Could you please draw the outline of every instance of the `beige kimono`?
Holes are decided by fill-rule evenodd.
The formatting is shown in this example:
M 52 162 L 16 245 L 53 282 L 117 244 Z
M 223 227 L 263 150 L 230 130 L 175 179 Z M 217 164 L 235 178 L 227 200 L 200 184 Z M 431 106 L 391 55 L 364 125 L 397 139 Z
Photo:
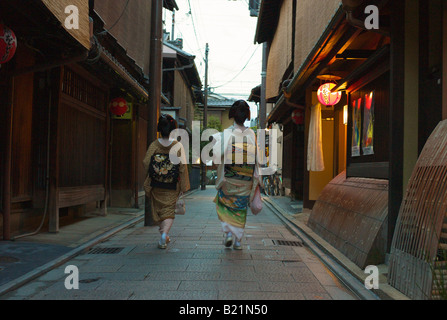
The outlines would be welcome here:
M 152 218 L 155 223 L 160 223 L 167 219 L 175 219 L 175 215 L 176 203 L 181 192 L 186 192 L 190 189 L 190 185 L 187 165 L 183 147 L 182 147 L 178 154 L 179 158 L 183 160 L 180 166 L 180 180 L 177 184 L 177 190 L 170 190 L 158 188 L 153 188 L 151 185 L 151 179 L 148 175 L 144 184 L 144 187 L 146 195 L 151 201 L 151 208 Z M 148 172 L 149 167 L 152 156 L 158 153 L 169 154 L 171 148 L 180 142 L 175 141 L 168 147 L 163 146 L 157 138 L 150 146 L 143 162 L 144 167 L 146 172 Z

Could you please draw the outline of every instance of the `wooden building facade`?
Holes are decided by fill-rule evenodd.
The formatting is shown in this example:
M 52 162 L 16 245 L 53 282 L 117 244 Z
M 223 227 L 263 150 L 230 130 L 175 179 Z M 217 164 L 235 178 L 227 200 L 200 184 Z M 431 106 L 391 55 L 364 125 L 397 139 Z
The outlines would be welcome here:
M 261 5 L 256 38 L 257 43 L 267 42 L 269 49 L 267 79 L 267 101 L 276 104 L 268 118 L 268 123 L 281 123 L 284 127 L 284 153 L 293 157 L 284 156 L 283 179 L 298 199 L 302 199 L 305 207 L 312 209 L 308 224 L 312 229 L 362 268 L 370 264 L 376 265 L 390 261 L 391 282 L 407 294 L 406 279 L 395 280 L 393 273 L 403 269 L 418 275 L 417 263 L 410 264 L 409 253 L 403 254 L 405 244 L 397 251 L 395 237 L 402 239 L 400 232 L 422 228 L 414 218 L 411 226 L 402 227 L 407 220 L 399 218 L 404 207 L 404 194 L 411 191 L 409 182 L 420 154 L 438 123 L 446 118 L 447 96 L 446 91 L 447 40 L 447 6 L 445 1 L 434 0 L 426 1 L 326 1 L 324 6 L 309 0 L 294 0 L 272 1 L 264 0 Z M 342 99 L 334 106 L 321 106 L 322 149 L 325 167 L 323 171 L 309 171 L 309 132 L 312 110 L 318 104 L 317 89 L 326 81 L 335 82 L 334 92 L 342 92 Z M 291 112 L 301 108 L 305 113 L 305 127 L 303 131 L 291 121 Z M 366 21 L 373 18 L 379 23 L 379 29 L 367 28 Z M 365 11 L 366 7 L 371 5 L 378 11 Z M 438 244 L 443 236 L 437 234 Z
M 94 209 L 98 214 L 106 215 L 108 206 L 140 206 L 144 198 L 143 185 L 145 177 L 142 161 L 147 150 L 148 88 L 150 52 L 151 2 L 143 0 L 133 1 L 114 1 L 113 6 L 106 0 L 90 0 L 62 1 L 43 0 L 39 1 L 1 1 L 0 6 L 0 20 L 14 31 L 18 39 L 18 47 L 15 57 L 0 68 L 0 106 L 5 116 L 0 120 L 2 137 L 0 141 L 1 219 L 2 229 L 0 235 L 5 241 L 36 229 L 40 225 L 51 232 L 58 232 L 60 225 L 72 222 L 74 218 Z M 114 117 L 109 108 L 110 100 L 117 97 L 125 98 L 129 106 L 129 112 L 123 117 Z M 65 29 L 64 24 L 67 15 L 64 8 L 74 4 L 79 10 L 79 29 Z M 164 1 L 164 8 L 168 10 L 178 9 L 174 0 Z
M 202 83 L 195 61 L 196 57 L 184 51 L 180 41 L 164 41 L 164 55 L 163 59 L 164 63 L 163 76 L 163 94 L 165 98 L 162 104 L 162 111 L 171 115 L 176 119 L 182 129 L 187 129 L 192 133 L 192 123 L 194 120 L 195 109 L 197 104 L 203 101 L 203 97 L 201 91 L 202 87 Z

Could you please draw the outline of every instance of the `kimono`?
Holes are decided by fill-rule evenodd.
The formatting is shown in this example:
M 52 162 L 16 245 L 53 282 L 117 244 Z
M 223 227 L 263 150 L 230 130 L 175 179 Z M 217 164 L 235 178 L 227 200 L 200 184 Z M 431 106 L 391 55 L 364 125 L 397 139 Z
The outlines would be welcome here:
M 247 219 L 248 207 L 254 198 L 256 189 L 260 183 L 259 176 L 259 167 L 256 160 L 258 152 L 256 137 L 253 130 L 246 128 L 244 132 L 233 126 L 223 132 L 213 136 L 217 147 L 221 152 L 214 152 L 214 163 L 219 163 L 216 187 L 218 191 L 215 199 L 217 215 L 222 224 L 222 228 L 225 233 L 231 232 L 240 241 L 243 237 Z
M 189 175 L 183 148 L 180 148 L 180 151 L 178 155 L 182 161 L 179 170 L 179 176 L 178 180 L 175 184 L 174 188 L 161 188 L 156 186 L 148 175 L 144 184 L 145 192 L 149 199 L 150 197 L 152 218 L 155 223 L 158 224 L 168 219 L 175 219 L 175 210 L 177 201 L 181 192 L 187 192 L 190 188 Z M 143 162 L 144 167 L 146 172 L 148 172 L 153 156 L 160 154 L 168 155 L 173 147 L 179 142 L 175 141 L 168 147 L 163 146 L 157 139 L 150 146 Z

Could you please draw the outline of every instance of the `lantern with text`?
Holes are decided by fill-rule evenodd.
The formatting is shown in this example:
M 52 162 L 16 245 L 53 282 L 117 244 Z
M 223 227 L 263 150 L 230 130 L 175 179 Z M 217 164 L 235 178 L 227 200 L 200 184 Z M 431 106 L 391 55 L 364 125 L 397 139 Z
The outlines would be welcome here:
M 304 124 L 304 114 L 303 110 L 297 109 L 292 112 L 292 120 L 296 125 L 300 125 Z
M 340 101 L 342 96 L 342 92 L 334 92 L 330 91 L 337 85 L 333 83 L 327 83 L 325 84 L 324 84 L 319 88 L 317 93 L 319 102 L 322 104 L 326 106 L 332 106 L 338 104 Z
M 13 31 L 4 25 L 0 23 L 0 64 L 2 64 L 6 63 L 12 59 L 15 54 L 17 47 L 17 39 Z
M 110 102 L 110 106 L 111 112 L 115 115 L 120 117 L 124 115 L 128 110 L 128 104 L 126 100 L 122 98 L 115 98 Z

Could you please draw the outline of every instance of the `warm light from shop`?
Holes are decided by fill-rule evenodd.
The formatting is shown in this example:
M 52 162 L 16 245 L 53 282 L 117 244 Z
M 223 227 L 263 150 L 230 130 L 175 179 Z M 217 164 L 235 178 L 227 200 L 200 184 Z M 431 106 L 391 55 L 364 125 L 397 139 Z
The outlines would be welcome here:
M 318 99 L 320 103 L 326 106 L 331 106 L 335 105 L 339 103 L 342 97 L 342 92 L 332 92 L 332 89 L 337 85 L 333 83 L 327 83 L 320 86 L 320 87 L 317 92 Z
M 343 111 L 343 121 L 344 125 L 347 125 L 348 123 L 348 105 L 345 105 Z

